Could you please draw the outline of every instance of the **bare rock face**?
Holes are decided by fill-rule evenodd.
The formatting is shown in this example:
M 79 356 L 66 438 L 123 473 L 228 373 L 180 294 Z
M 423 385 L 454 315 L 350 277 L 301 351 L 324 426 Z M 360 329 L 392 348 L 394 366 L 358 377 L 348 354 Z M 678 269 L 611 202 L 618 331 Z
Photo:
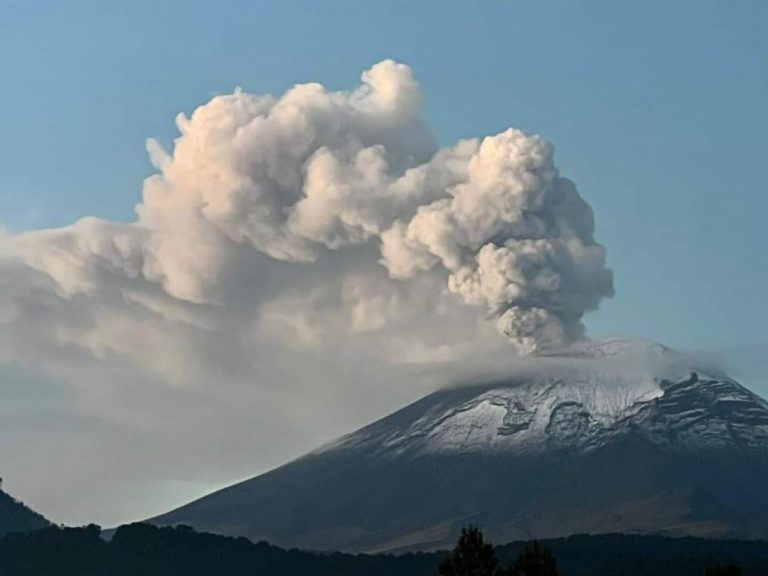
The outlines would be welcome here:
M 727 376 L 667 348 L 652 343 L 616 340 L 581 344 L 561 354 L 527 360 L 507 378 L 440 390 L 389 416 L 276 470 L 217 492 L 150 521 L 160 524 L 187 524 L 201 530 L 265 540 L 283 546 L 323 550 L 372 551 L 425 550 L 451 546 L 463 523 L 478 523 L 495 542 L 586 533 L 621 532 L 768 538 L 768 403 Z

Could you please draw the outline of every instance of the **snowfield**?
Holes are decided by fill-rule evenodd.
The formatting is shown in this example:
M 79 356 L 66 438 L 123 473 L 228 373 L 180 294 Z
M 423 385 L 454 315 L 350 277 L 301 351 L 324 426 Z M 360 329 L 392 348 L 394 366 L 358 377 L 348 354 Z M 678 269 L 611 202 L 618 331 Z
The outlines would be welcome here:
M 631 430 L 654 443 L 672 447 L 683 444 L 690 448 L 709 446 L 765 445 L 768 434 L 768 403 L 715 369 L 700 364 L 693 358 L 651 342 L 627 340 L 582 343 L 560 354 L 521 360 L 521 370 L 507 380 L 472 384 L 429 396 L 432 402 L 422 401 L 421 411 L 415 418 L 409 410 L 399 412 L 320 450 L 361 450 L 384 457 L 433 453 L 537 453 L 555 449 L 592 450 Z

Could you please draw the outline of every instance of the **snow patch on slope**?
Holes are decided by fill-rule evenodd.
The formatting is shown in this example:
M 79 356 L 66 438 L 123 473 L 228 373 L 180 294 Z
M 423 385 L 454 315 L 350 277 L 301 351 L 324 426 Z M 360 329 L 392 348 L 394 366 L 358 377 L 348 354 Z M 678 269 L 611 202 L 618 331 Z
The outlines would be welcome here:
M 391 457 L 407 454 L 496 453 L 526 454 L 557 450 L 592 450 L 629 431 L 637 432 L 656 444 L 727 445 L 735 441 L 740 419 L 747 419 L 757 435 L 768 434 L 768 404 L 731 380 L 688 356 L 652 342 L 631 340 L 585 341 L 559 354 L 522 359 L 509 377 L 439 391 L 406 409 L 320 450 L 364 450 L 367 454 Z

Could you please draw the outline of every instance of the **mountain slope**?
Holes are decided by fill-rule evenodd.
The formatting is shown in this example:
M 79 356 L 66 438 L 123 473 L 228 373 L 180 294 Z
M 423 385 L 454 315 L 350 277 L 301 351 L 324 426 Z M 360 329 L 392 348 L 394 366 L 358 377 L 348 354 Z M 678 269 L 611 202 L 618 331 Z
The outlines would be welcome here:
M 655 344 L 620 341 L 584 344 L 556 357 L 541 357 L 525 362 L 508 378 L 439 391 L 324 448 L 268 473 L 220 491 L 153 520 L 157 524 L 189 524 L 200 530 L 267 540 L 279 545 L 328 550 L 367 551 L 432 549 L 451 545 L 462 523 L 479 523 L 494 541 L 562 536 L 575 533 L 635 532 L 736 537 L 768 537 L 768 403 L 724 375 L 698 364 L 692 359 Z
M 33 511 L 4 492 L 0 489 L 0 536 L 13 532 L 26 532 L 47 526 L 50 523 L 42 516 Z

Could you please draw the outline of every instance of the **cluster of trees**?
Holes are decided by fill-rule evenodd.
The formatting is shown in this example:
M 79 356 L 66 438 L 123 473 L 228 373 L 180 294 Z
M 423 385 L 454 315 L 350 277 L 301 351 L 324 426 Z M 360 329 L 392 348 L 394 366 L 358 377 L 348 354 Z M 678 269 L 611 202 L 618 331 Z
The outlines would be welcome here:
M 50 527 L 27 533 L 9 534 L 0 539 L 0 576 L 307 576 L 427 576 L 433 574 L 439 558 L 430 555 L 390 556 L 354 555 L 337 553 L 320 554 L 297 550 L 285 550 L 262 542 L 254 543 L 244 538 L 234 538 L 196 532 L 188 527 L 160 527 L 138 523 L 119 527 L 109 540 L 104 538 L 99 527 L 94 525 L 78 528 Z
M 501 568 L 493 547 L 490 543 L 486 542 L 482 533 L 476 526 L 470 526 L 462 529 L 462 533 L 456 546 L 441 563 L 438 570 L 439 576 L 559 576 L 556 561 L 550 549 L 542 545 L 537 541 L 531 542 L 521 551 L 512 565 L 507 568 Z
M 0 536 L 10 532 L 26 532 L 44 527 L 49 524 L 45 518 L 31 510 L 22 503 L 16 500 L 4 491 L 0 490 Z
M 457 545 L 440 564 L 438 570 L 438 576 L 561 576 L 558 571 L 556 560 L 551 550 L 536 540 L 526 544 L 511 565 L 505 568 L 501 567 L 492 544 L 486 541 L 481 531 L 475 526 L 471 526 L 463 528 Z M 705 576 L 742 576 L 742 569 L 738 565 L 713 562 L 706 567 Z
M 467 576 L 689 576 L 768 576 L 768 542 L 671 538 L 626 535 L 580 536 L 529 543 L 520 542 L 492 547 L 477 528 L 466 528 L 453 551 L 394 555 L 319 553 L 282 549 L 266 543 L 196 532 L 188 527 L 162 528 L 145 524 L 121 526 L 108 541 L 98 526 L 67 528 L 51 526 L 26 533 L 7 534 L 0 539 L 0 576 L 211 576 Z M 744 570 L 732 564 L 733 559 L 738 559 Z M 723 563 L 712 563 L 719 558 Z

